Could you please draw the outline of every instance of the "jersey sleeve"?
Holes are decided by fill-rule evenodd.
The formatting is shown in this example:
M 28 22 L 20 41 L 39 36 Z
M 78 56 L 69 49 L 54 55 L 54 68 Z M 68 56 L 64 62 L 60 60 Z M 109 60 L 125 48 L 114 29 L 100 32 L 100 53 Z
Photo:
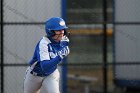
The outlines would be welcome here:
M 39 50 L 38 48 L 39 52 L 38 50 L 39 56 L 40 61 L 49 60 L 50 60 L 50 57 L 48 47 L 48 42 L 42 39 L 39 44 L 38 46 Z

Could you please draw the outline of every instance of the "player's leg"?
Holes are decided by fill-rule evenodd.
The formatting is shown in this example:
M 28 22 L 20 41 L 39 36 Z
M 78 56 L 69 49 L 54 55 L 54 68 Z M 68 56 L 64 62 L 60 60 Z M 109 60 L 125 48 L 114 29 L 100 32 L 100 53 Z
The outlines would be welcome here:
M 43 78 L 42 77 L 34 76 L 31 74 L 30 73 L 31 69 L 29 67 L 27 71 L 26 70 L 26 75 L 24 79 L 24 93 L 39 93 L 42 83 Z
M 42 84 L 42 85 L 44 89 L 44 91 L 45 89 L 47 93 L 60 93 L 59 88 L 59 81 L 60 75 L 58 69 L 56 69 L 53 73 L 45 78 Z

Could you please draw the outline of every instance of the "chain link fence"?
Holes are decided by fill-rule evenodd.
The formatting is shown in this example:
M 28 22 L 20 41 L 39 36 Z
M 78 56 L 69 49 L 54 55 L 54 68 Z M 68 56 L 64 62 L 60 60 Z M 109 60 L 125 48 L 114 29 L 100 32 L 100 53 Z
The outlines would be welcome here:
M 3 48 L 4 68 L 4 73 L 2 77 L 4 78 L 3 85 L 2 84 L 3 90 L 1 93 L 3 92 L 6 93 L 19 93 L 23 92 L 23 88 L 24 74 L 27 67 L 27 64 L 32 57 L 35 45 L 45 34 L 44 26 L 44 22 L 50 17 L 57 16 L 61 16 L 61 11 L 60 0 L 52 0 L 54 1 L 46 0 L 42 0 L 40 1 L 36 0 L 32 1 L 28 1 L 22 0 L 23 1 L 14 0 L 8 1 L 10 0 L 3 0 L 3 23 L 4 21 L 3 30 Z

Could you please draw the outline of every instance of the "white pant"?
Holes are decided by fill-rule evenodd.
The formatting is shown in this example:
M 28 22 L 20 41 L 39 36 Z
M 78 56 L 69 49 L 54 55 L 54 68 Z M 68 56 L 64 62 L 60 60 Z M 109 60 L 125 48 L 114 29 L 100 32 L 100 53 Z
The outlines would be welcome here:
M 45 93 L 60 93 L 59 88 L 59 81 L 60 75 L 58 69 L 56 69 L 53 73 L 46 77 L 43 77 L 35 76 L 31 74 L 30 75 L 31 68 L 29 68 L 31 67 L 27 68 L 26 73 L 24 80 L 24 93 L 39 93 L 40 92 L 40 88 L 43 87 L 45 89 Z

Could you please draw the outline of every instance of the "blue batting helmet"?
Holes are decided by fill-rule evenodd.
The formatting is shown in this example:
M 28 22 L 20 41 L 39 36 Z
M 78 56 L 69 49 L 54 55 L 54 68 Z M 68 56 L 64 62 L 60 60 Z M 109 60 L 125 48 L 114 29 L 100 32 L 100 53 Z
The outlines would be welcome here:
M 48 37 L 51 37 L 55 35 L 54 30 L 60 30 L 64 29 L 65 32 L 64 35 L 66 32 L 65 28 L 66 30 L 68 28 L 65 23 L 65 22 L 62 18 L 58 17 L 53 17 L 51 18 L 50 19 L 46 21 L 45 25 L 45 29 Z

